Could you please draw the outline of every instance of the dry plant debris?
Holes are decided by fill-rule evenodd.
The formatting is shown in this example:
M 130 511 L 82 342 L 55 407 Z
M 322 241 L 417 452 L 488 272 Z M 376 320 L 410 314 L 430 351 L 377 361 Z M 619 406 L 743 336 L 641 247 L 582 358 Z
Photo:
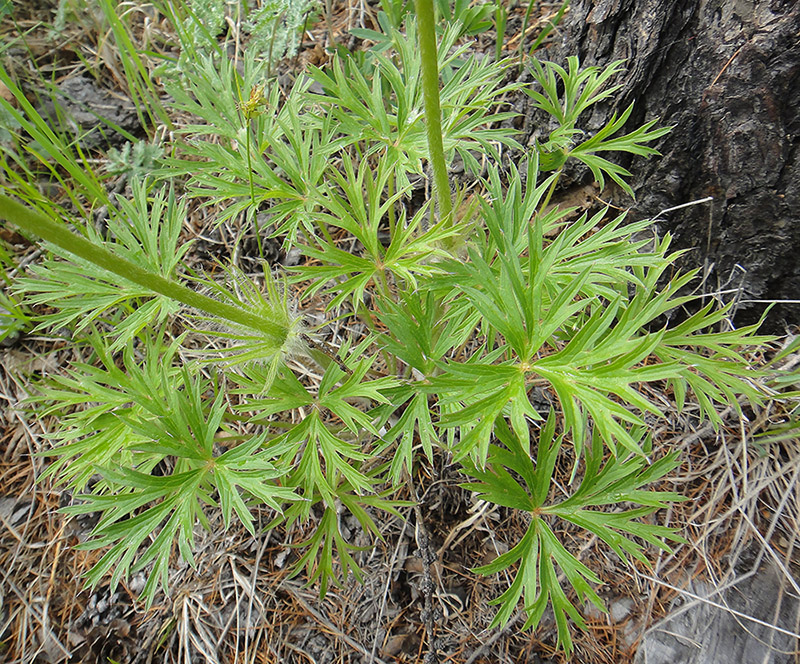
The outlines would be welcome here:
M 144 580 L 135 578 L 112 594 L 103 589 L 83 590 L 81 578 L 100 554 L 75 551 L 73 545 L 87 536 L 92 524 L 80 519 L 67 520 L 55 511 L 71 498 L 37 479 L 43 468 L 47 426 L 23 405 L 28 392 L 27 375 L 59 372 L 59 360 L 42 360 L 43 352 L 65 347 L 63 340 L 32 336 L 3 351 L 0 385 L 3 413 L 0 446 L 0 657 L 9 662 L 153 662 L 374 664 L 424 661 L 432 646 L 425 640 L 434 633 L 441 662 L 463 664 L 567 661 L 554 649 L 555 625 L 546 619 L 534 634 L 516 632 L 519 614 L 503 630 L 487 630 L 492 612 L 488 603 L 507 581 L 479 579 L 467 571 L 505 552 L 527 528 L 512 511 L 473 502 L 441 455 L 415 479 L 420 507 L 405 510 L 406 521 L 386 516 L 379 524 L 384 540 L 357 553 L 366 580 L 330 590 L 323 602 L 287 572 L 296 552 L 282 542 L 280 530 L 254 539 L 242 528 L 198 531 L 197 569 L 176 568 L 171 575 L 172 594 L 144 612 L 135 602 Z M 753 436 L 788 418 L 788 414 L 767 409 L 741 417 L 733 407 L 724 413 L 725 428 L 695 430 L 690 407 L 654 432 L 655 443 L 681 448 L 684 462 L 679 475 L 670 478 L 668 489 L 681 491 L 691 499 L 670 509 L 666 521 L 683 529 L 687 541 L 668 554 L 653 552 L 652 567 L 633 574 L 594 539 L 574 542 L 581 559 L 604 581 L 611 613 L 588 615 L 589 630 L 576 635 L 574 660 L 591 664 L 629 663 L 646 628 L 667 614 L 674 601 L 698 578 L 719 586 L 768 559 L 784 571 L 787 591 L 797 593 L 800 445 L 795 437 L 764 444 Z M 124 80 L 113 45 L 82 24 L 69 25 L 54 45 L 39 21 L 49 18 L 23 2 L 13 25 L 5 20 L 2 30 L 26 32 L 33 63 L 53 54 L 51 63 L 38 65 L 61 81 L 82 69 L 74 53 L 102 61 L 108 76 L 118 85 Z M 364 2 L 336 3 L 329 20 L 308 29 L 297 62 L 283 64 L 286 69 L 325 62 L 330 36 L 338 42 L 354 23 L 374 25 L 374 9 Z M 204 240 L 207 254 L 192 257 L 199 262 L 232 253 L 239 231 L 226 224 L 212 231 L 211 208 L 192 208 L 185 232 Z M 144 45 L 157 46 L 162 27 L 148 22 L 143 12 L 140 36 Z M 509 20 L 508 47 L 519 42 L 522 8 L 515 7 Z M 328 344 L 340 345 L 346 323 L 333 321 L 326 331 Z M 294 261 L 275 245 L 266 250 L 277 261 Z M 23 263 L 34 252 L 17 241 Z M 567 483 L 572 469 L 564 465 L 557 480 Z M 670 394 L 654 394 L 661 404 L 671 403 Z M 359 544 L 360 528 L 352 523 L 353 542 Z M 532 33 L 545 19 L 539 18 L 525 29 Z M 489 39 L 475 45 L 478 50 L 491 48 Z M 559 532 L 565 540 L 580 534 Z

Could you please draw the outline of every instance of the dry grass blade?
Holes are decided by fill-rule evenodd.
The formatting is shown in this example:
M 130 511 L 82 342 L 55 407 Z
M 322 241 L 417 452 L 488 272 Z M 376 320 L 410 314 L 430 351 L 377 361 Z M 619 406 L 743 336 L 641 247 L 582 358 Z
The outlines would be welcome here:
M 356 521 L 348 523 L 348 537 L 366 577 L 364 586 L 346 581 L 321 601 L 288 571 L 299 556 L 292 546 L 317 524 L 265 531 L 275 514 L 266 509 L 255 511 L 256 537 L 213 516 L 210 531 L 195 528 L 195 567 L 171 565 L 171 600 L 160 594 L 152 611 L 134 609 L 144 581 L 136 578 L 114 595 L 102 583 L 93 591 L 82 589 L 80 578 L 103 554 L 75 551 L 92 529 L 91 519 L 66 521 L 57 511 L 74 497 L 38 480 L 45 463 L 43 424 L 20 406 L 28 391 L 27 374 L 62 374 L 69 362 L 92 360 L 57 331 L 52 337 L 30 336 L 15 348 L 1 350 L 0 397 L 7 405 L 0 419 L 0 657 L 11 664 L 120 661 L 136 664 L 293 664 L 297 662 L 352 664 L 421 661 L 425 649 L 453 663 L 568 661 L 554 649 L 556 628 L 550 613 L 533 634 L 514 631 L 524 614 L 516 612 L 504 630 L 487 631 L 494 608 L 488 603 L 510 584 L 513 568 L 497 579 L 477 579 L 470 569 L 505 554 L 526 529 L 526 517 L 507 508 L 471 502 L 447 450 L 415 459 L 414 474 L 424 501 L 414 509 L 420 557 L 415 555 L 409 524 L 383 512 L 374 519 L 384 541 L 373 543 Z M 597 538 L 566 524 L 556 533 L 602 581 L 611 615 L 586 613 L 589 630 L 575 637 L 576 660 L 590 664 L 624 664 L 632 660 L 637 637 L 671 610 L 676 598 L 709 605 L 735 615 L 742 625 L 767 627 L 784 636 L 800 639 L 800 629 L 778 624 L 781 602 L 800 594 L 796 573 L 800 511 L 800 442 L 788 439 L 762 446 L 752 435 L 781 414 L 750 411 L 744 401 L 724 409 L 720 431 L 710 425 L 697 428 L 698 404 L 688 403 L 682 413 L 675 412 L 673 393 L 656 383 L 640 388 L 667 413 L 667 423 L 653 427 L 654 447 L 682 447 L 686 472 L 666 482 L 692 499 L 658 515 L 660 523 L 685 527 L 689 541 L 670 554 L 649 552 L 655 571 L 635 573 L 624 567 Z M 49 9 L 22 2 L 17 24 L 3 23 L 3 37 L 17 38 L 16 30 L 32 31 L 29 56 L 35 69 L 44 51 L 53 49 L 53 60 L 38 73 L 93 75 L 109 87 L 126 89 L 125 53 L 82 13 L 82 3 L 59 2 L 59 12 L 75 11 L 55 46 L 45 32 Z M 278 238 L 262 247 L 259 233 L 269 224 L 268 203 L 258 210 L 253 228 L 240 215 L 215 224 L 231 201 L 225 197 L 213 205 L 189 204 L 182 235 L 205 247 L 190 256 L 188 267 L 199 272 L 228 258 L 248 276 L 266 263 L 297 266 L 301 254 L 286 256 Z M 303 302 L 308 321 L 324 341 L 308 340 L 314 351 L 336 356 L 372 331 L 384 332 L 381 321 L 359 321 L 353 311 L 328 312 L 332 293 Z M 378 8 L 349 1 L 328 4 L 324 22 L 303 29 L 303 38 L 312 42 L 297 59 L 321 65 L 331 57 L 322 44 L 342 41 L 351 23 L 376 28 Z M 767 564 L 784 576 L 772 622 L 730 606 L 722 594 Z M 171 59 L 175 36 L 155 7 L 124 4 L 122 11 L 142 49 Z M 299 383 L 317 386 L 325 378 L 304 357 L 288 363 Z M 248 32 L 240 15 L 226 18 L 239 66 Z M 360 242 L 341 228 L 328 228 L 332 245 L 357 255 Z M 452 356 L 462 362 L 479 354 L 484 340 L 473 334 Z M 555 492 L 568 497 L 572 466 L 566 462 L 555 474 Z M 513 46 L 549 21 L 553 14 L 516 33 L 506 45 Z M 19 241 L 20 269 L 43 256 Z M 225 342 L 198 334 L 188 342 L 206 351 Z M 197 121 L 187 113 L 166 121 L 156 136 L 172 122 L 183 128 Z M 128 175 L 117 180 L 115 193 L 124 195 Z M 393 362 L 381 357 L 371 371 L 382 371 Z M 696 590 L 705 579 L 715 588 L 706 595 Z M 782 366 L 787 372 L 800 362 L 798 354 Z M 298 409 L 289 416 L 295 424 L 307 415 Z M 478 180 L 464 186 L 479 198 Z M 294 284 L 290 299 L 300 299 L 304 291 Z M 240 395 L 231 394 L 231 413 L 236 412 Z M 478 50 L 490 40 L 482 34 L 475 39 Z M 427 197 L 423 187 L 412 190 L 413 196 Z M 293 77 L 283 63 L 280 79 Z M 40 187 L 53 189 L 46 176 Z M 667 209 L 673 211 L 706 199 Z
M 298 584 L 288 580 L 283 582 L 282 587 L 286 589 L 292 596 L 319 624 L 328 633 L 347 644 L 349 647 L 367 657 L 371 657 L 372 655 L 369 649 L 343 632 L 329 619 L 320 611 L 313 607 L 303 595 L 301 588 Z M 373 661 L 379 664 L 387 664 L 381 659 L 375 656 Z

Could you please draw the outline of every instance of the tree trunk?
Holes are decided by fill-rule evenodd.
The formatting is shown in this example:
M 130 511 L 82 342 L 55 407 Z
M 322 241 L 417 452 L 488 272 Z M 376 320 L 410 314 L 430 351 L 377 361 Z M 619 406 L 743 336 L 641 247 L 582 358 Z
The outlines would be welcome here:
M 678 247 L 694 247 L 688 262 L 706 266 L 708 291 L 738 289 L 738 322 L 757 320 L 766 306 L 753 300 L 779 299 L 799 302 L 777 306 L 769 320 L 772 329 L 782 329 L 784 321 L 800 325 L 800 168 L 797 149 L 800 132 L 800 3 L 795 0 L 573 0 L 556 42 L 538 56 L 564 65 L 567 55 L 578 55 L 583 65 L 605 65 L 619 59 L 627 60 L 627 73 L 613 103 L 597 107 L 584 129 L 595 132 L 614 111 L 621 111 L 632 101 L 637 102 L 627 130 L 657 116 L 674 130 L 655 145 L 664 156 L 630 161 L 637 198 L 633 206 L 634 218 L 656 215 L 659 211 L 712 195 L 714 202 L 685 208 L 668 214 L 660 227 L 673 233 Z

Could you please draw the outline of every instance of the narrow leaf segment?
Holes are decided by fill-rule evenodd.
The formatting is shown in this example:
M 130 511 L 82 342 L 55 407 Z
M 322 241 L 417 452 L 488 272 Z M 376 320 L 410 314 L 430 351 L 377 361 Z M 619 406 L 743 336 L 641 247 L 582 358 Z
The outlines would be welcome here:
M 120 277 L 189 306 L 231 322 L 260 332 L 277 350 L 283 346 L 289 334 L 287 327 L 226 303 L 219 302 L 138 266 L 70 231 L 65 225 L 58 223 L 4 195 L 0 195 L 0 217 L 24 230 L 36 235 L 65 251 L 90 262 Z

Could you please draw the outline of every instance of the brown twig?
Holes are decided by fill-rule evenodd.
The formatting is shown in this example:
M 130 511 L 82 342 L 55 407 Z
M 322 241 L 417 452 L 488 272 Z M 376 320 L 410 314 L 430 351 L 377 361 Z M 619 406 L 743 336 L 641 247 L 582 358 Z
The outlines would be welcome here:
M 409 474 L 406 481 L 411 494 L 415 502 L 414 506 L 415 520 L 415 537 L 419 551 L 420 558 L 422 562 L 422 580 L 420 587 L 424 600 L 423 609 L 421 613 L 421 619 L 425 628 L 427 639 L 427 650 L 423 664 L 438 664 L 439 660 L 437 653 L 435 626 L 435 611 L 433 605 L 433 594 L 435 587 L 431 571 L 431 565 L 438 559 L 431 546 L 429 535 L 426 529 L 420 506 L 420 501 L 415 486 Z
M 328 629 L 331 633 L 343 641 L 366 657 L 372 656 L 370 650 L 340 630 L 325 616 L 306 601 L 298 591 L 298 588 L 290 580 L 284 580 L 281 584 L 292 596 L 315 620 Z M 373 661 L 379 664 L 387 664 L 381 659 L 375 656 Z

